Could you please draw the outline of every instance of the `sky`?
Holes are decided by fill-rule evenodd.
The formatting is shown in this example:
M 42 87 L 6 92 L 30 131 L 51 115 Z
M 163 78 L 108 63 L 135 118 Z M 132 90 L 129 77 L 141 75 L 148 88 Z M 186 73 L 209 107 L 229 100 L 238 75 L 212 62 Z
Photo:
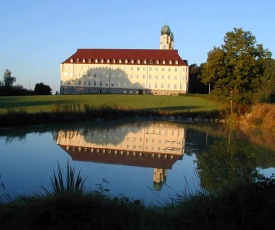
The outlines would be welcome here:
M 219 47 L 223 44 L 223 40 L 226 33 L 232 31 L 234 27 L 249 31 L 255 36 L 258 44 L 263 44 L 264 48 L 275 54 L 275 0 L 233 0 L 229 1 L 219 0 L 104 0 L 0 0 L 0 79 L 2 80 L 6 69 L 10 70 L 16 79 L 15 85 L 19 84 L 28 89 L 34 89 L 36 83 L 42 82 L 51 87 L 53 94 L 60 89 L 60 64 L 80 48 L 159 49 L 161 27 L 165 24 L 169 26 L 174 35 L 174 49 L 178 50 L 182 59 L 187 60 L 189 64 L 200 64 L 207 61 L 207 53 L 215 47 Z

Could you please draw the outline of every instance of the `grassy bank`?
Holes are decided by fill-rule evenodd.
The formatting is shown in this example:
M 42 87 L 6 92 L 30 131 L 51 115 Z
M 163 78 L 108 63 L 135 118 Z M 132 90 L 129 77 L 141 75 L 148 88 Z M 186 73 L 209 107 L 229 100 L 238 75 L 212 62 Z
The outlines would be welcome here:
M 65 122 L 74 122 L 85 121 L 99 118 L 108 119 L 114 119 L 123 117 L 138 116 L 179 116 L 186 117 L 190 116 L 195 117 L 202 115 L 205 117 L 216 117 L 221 115 L 222 108 L 222 104 L 212 101 L 205 97 L 193 95 L 175 96 L 130 95 L 62 95 L 54 96 L 49 96 L 8 97 L 0 97 L 0 127 L 4 127 L 26 125 L 34 125 Z
M 39 195 L 35 195 L 31 197 L 20 197 L 13 201 L 4 204 L 0 202 L 0 228 L 5 229 L 120 229 L 235 229 L 273 229 L 275 222 L 273 215 L 275 208 L 275 181 L 273 177 L 269 179 L 265 178 L 255 183 L 238 186 L 231 190 L 226 189 L 222 192 L 214 193 L 209 194 L 203 191 L 195 194 L 179 194 L 177 198 L 163 206 L 158 207 L 154 206 L 146 206 L 139 200 L 131 200 L 126 197 L 112 197 L 108 196 L 108 191 L 101 187 L 96 191 L 85 191 L 83 186 L 85 181 L 79 174 L 77 175 L 69 169 L 69 175 L 60 175 L 60 171 L 52 178 L 53 192 L 46 192 Z

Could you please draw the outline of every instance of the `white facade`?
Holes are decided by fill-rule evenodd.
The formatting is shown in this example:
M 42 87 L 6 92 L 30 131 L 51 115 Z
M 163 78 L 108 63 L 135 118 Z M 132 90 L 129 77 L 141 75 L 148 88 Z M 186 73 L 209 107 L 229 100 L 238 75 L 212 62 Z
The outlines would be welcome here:
M 160 50 L 132 49 L 78 49 L 76 53 L 60 64 L 61 80 L 60 94 L 81 94 L 104 93 L 135 94 L 147 94 L 170 95 L 188 92 L 188 64 L 186 60 L 182 60 L 177 50 L 173 50 L 174 37 L 168 26 L 163 26 L 160 38 Z

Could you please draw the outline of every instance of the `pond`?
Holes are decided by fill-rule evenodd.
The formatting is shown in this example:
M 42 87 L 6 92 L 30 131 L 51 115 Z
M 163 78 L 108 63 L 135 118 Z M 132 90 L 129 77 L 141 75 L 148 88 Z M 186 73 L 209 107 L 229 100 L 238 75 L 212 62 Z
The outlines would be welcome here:
M 0 188 L 0 195 L 6 192 L 13 199 L 21 195 L 30 195 L 44 193 L 43 187 L 50 191 L 52 188 L 50 179 L 57 170 L 59 163 L 65 175 L 68 162 L 83 178 L 87 177 L 85 184 L 85 189 L 99 191 L 111 196 L 126 197 L 136 200 L 141 200 L 146 204 L 163 204 L 183 194 L 189 195 L 201 190 L 210 191 L 219 189 L 224 186 L 233 185 L 242 180 L 247 181 L 253 181 L 261 174 L 269 178 L 275 170 L 275 135 L 249 132 L 244 130 L 232 130 L 222 124 L 207 122 L 180 122 L 149 120 L 124 120 L 114 121 L 100 121 L 80 124 L 47 126 L 9 129 L 0 129 L 0 181 L 4 183 L 6 189 Z M 109 190 L 103 192 L 99 187 Z

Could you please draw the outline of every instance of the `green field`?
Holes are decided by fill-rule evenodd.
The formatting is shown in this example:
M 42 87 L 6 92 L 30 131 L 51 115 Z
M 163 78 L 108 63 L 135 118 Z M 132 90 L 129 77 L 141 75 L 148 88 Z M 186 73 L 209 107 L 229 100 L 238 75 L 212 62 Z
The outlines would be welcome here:
M 42 112 L 53 112 L 54 106 L 58 104 L 60 107 L 73 104 L 81 109 L 79 110 L 84 110 L 84 104 L 89 104 L 90 108 L 98 108 L 102 106 L 127 108 L 132 109 L 161 110 L 172 110 L 176 112 L 181 112 L 185 111 L 192 112 L 201 112 L 205 111 L 218 110 L 222 109 L 222 105 L 214 101 L 208 100 L 206 96 L 193 95 L 175 96 L 164 96 L 142 95 L 126 95 L 108 94 L 104 95 L 95 94 L 91 95 L 60 95 L 38 96 L 22 96 L 0 97 L 0 113 L 4 114 L 8 112 L 8 110 L 23 111 L 30 113 Z

